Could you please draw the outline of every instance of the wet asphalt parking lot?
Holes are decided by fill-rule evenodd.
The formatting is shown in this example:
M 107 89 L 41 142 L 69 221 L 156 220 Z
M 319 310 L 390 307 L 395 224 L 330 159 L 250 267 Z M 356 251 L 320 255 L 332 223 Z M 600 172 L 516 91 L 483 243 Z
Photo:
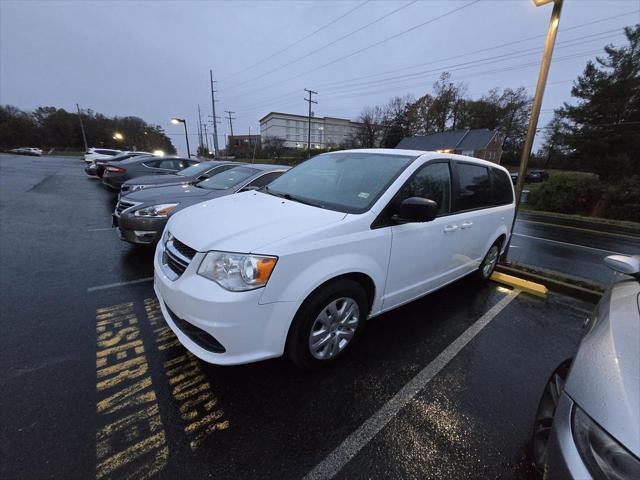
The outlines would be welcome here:
M 532 478 L 527 454 L 535 410 L 546 380 L 556 366 L 575 351 L 592 305 L 552 294 L 545 301 L 492 283 L 483 284 L 469 277 L 424 298 L 370 321 L 358 344 L 336 365 L 318 372 L 300 372 L 283 359 L 236 367 L 218 367 L 198 361 L 182 348 L 161 319 L 152 289 L 152 251 L 121 243 L 109 222 L 116 197 L 84 174 L 81 160 L 50 157 L 35 158 L 0 155 L 0 278 L 2 341 L 0 352 L 0 478 L 304 478 Z

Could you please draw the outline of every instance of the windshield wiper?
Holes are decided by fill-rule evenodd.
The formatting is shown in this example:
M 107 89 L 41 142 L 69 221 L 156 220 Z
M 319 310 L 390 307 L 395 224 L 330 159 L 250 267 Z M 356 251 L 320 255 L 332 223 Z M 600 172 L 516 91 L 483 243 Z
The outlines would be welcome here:
M 322 204 L 310 202 L 294 196 L 288 193 L 284 193 L 272 191 L 268 186 L 264 186 L 260 191 L 264 191 L 266 193 L 277 197 L 286 199 L 292 201 L 320 208 L 326 208 Z

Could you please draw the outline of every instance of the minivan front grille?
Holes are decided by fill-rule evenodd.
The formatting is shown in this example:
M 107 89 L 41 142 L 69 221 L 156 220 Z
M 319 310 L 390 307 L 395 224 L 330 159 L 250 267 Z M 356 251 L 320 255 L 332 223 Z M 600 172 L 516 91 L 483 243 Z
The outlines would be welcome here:
M 189 265 L 197 252 L 195 250 L 176 239 L 173 238 L 164 244 L 163 262 L 173 274 L 173 280 L 175 280 L 182 275 Z

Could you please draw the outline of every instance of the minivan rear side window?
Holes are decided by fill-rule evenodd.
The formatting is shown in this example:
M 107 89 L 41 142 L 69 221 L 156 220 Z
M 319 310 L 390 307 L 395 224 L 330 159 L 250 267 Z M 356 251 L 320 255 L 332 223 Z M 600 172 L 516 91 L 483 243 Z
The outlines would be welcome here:
M 456 211 L 471 210 L 491 206 L 493 202 L 490 177 L 488 168 L 480 165 L 457 162 L 456 167 L 458 186 L 458 192 L 456 200 Z
M 505 172 L 496 168 L 490 168 L 493 186 L 492 187 L 492 203 L 495 205 L 504 205 L 511 204 L 513 201 L 512 183 L 509 175 Z

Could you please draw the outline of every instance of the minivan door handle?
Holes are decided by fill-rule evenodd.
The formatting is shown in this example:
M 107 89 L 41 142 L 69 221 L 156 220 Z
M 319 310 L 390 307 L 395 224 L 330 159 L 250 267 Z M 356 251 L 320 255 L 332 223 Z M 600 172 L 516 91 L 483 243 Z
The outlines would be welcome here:
M 464 222 L 461 224 L 461 228 L 464 229 L 469 228 L 473 226 L 473 222 Z
M 448 225 L 444 227 L 444 232 L 452 232 L 457 230 L 458 228 L 458 226 L 456 225 Z

